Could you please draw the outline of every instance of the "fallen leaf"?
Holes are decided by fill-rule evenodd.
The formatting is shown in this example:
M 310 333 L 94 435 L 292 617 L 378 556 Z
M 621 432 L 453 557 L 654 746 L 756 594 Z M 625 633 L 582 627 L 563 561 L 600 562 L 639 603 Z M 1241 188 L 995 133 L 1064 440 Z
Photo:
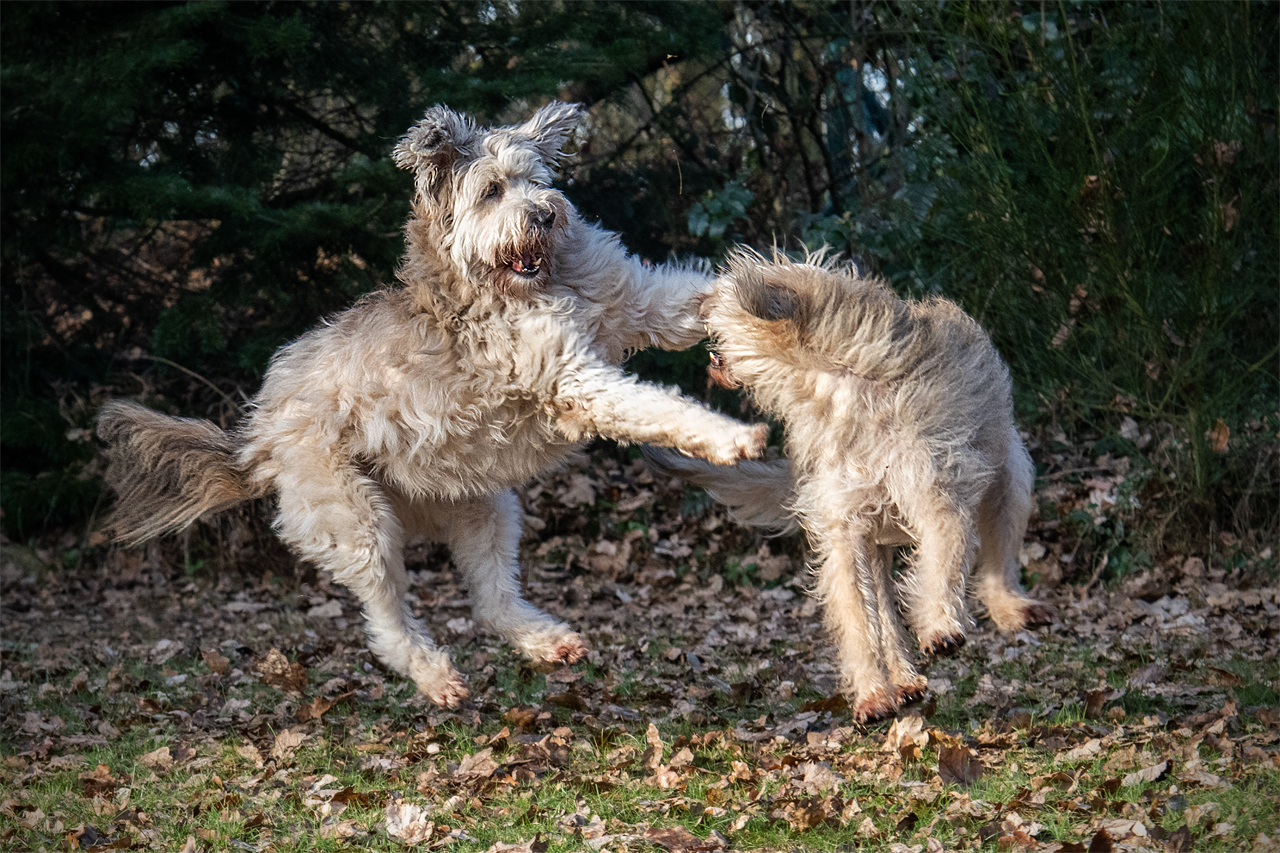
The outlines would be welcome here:
M 662 763 L 662 759 L 664 746 L 657 728 L 651 721 L 647 727 L 646 737 L 647 747 L 642 758 L 643 762 L 647 768 L 656 772 Z
M 230 660 L 215 649 L 202 651 L 202 659 L 212 672 L 221 675 L 227 674 L 230 670 Z
M 310 720 L 319 719 L 328 711 L 333 707 L 333 702 L 322 697 L 316 697 L 311 701 L 302 703 L 295 714 L 295 719 L 300 723 L 304 723 Z
M 699 853 L 699 851 L 714 851 L 727 849 L 729 845 L 728 839 L 713 829 L 706 839 L 697 837 L 684 828 L 678 826 L 664 829 L 647 829 L 644 834 L 644 839 L 675 853 Z
M 514 843 L 496 842 L 483 853 L 545 853 L 550 843 L 540 840 L 540 835 L 536 835 L 534 840 Z
M 256 768 L 260 768 L 264 766 L 264 760 L 260 752 L 256 746 L 252 744 L 244 744 L 235 748 L 235 752 L 243 759 L 253 764 Z
M 923 718 L 917 714 L 911 714 L 907 716 L 895 719 L 887 733 L 883 746 L 883 750 L 901 754 L 903 747 L 918 746 L 922 747 L 928 745 L 929 735 L 924 729 Z
M 272 648 L 265 657 L 257 662 L 253 668 L 262 676 L 263 682 L 273 687 L 290 692 L 300 693 L 305 689 L 307 678 L 306 668 L 299 663 L 289 661 L 278 649 Z
M 1102 753 L 1101 739 L 1090 739 L 1080 746 L 1069 751 L 1059 758 L 1071 761 L 1078 761 L 1096 757 Z
M 138 758 L 139 762 L 153 770 L 160 771 L 166 771 L 173 765 L 174 761 L 168 746 L 163 746 L 153 751 L 143 755 Z
M 533 709 L 516 707 L 509 710 L 503 715 L 502 720 L 507 723 L 521 729 L 527 729 L 533 726 L 537 719 L 538 712 Z
M 78 778 L 82 783 L 82 793 L 87 798 L 91 798 L 96 795 L 110 793 L 120 787 L 121 782 L 113 777 L 108 766 L 100 763 L 93 771 L 86 771 L 79 774 Z
M 430 839 L 435 829 L 434 823 L 429 819 L 430 811 L 416 804 L 399 801 L 386 806 L 384 824 L 388 835 L 408 845 L 418 844 Z
M 343 609 L 341 603 L 337 599 L 332 599 L 322 604 L 313 606 L 307 610 L 306 615 L 310 618 L 317 619 L 335 619 L 343 617 Z
M 1190 853 L 1193 848 L 1193 840 L 1188 825 L 1184 825 L 1173 831 L 1165 841 L 1165 849 L 1166 853 Z
M 980 759 L 968 748 L 963 746 L 955 747 L 943 745 L 939 751 L 939 775 L 944 784 L 955 784 L 965 788 L 982 777 L 986 769 Z
M 680 768 L 692 764 L 694 757 L 693 753 L 685 746 L 675 754 L 670 760 L 669 765 L 672 768 Z
M 276 735 L 271 752 L 271 758 L 282 764 L 291 761 L 298 747 L 307 739 L 308 735 L 298 730 L 286 729 Z
M 487 748 L 463 758 L 453 776 L 460 778 L 487 778 L 497 769 L 498 764 L 491 759 L 493 748 Z
M 1146 767 L 1125 776 L 1122 781 L 1125 786 L 1130 786 L 1156 782 L 1166 774 L 1168 767 L 1168 761 L 1163 761 L 1157 764 Z
M 338 820 L 334 817 L 324 818 L 320 825 L 319 834 L 320 838 L 339 839 L 351 838 L 361 834 L 357 821 L 353 819 Z

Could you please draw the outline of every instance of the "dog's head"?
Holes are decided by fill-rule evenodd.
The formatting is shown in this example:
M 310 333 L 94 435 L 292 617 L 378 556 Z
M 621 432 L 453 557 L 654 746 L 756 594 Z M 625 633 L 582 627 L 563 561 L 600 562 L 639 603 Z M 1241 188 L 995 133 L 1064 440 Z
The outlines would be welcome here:
M 569 201 L 551 185 L 562 146 L 584 114 L 581 106 L 552 102 L 522 124 L 491 129 L 478 127 L 470 118 L 437 105 L 400 140 L 393 153 L 398 166 L 415 171 L 416 209 L 440 225 L 441 248 L 459 271 L 478 285 L 487 285 L 518 296 L 543 289 L 550 279 L 557 238 L 563 233 L 570 215 Z
M 713 381 L 729 389 L 752 383 L 758 370 L 771 361 L 791 360 L 799 348 L 804 330 L 809 326 L 816 293 L 821 290 L 829 275 L 818 258 L 818 264 L 794 264 L 780 255 L 771 262 L 750 250 L 739 250 L 729 260 L 727 271 L 721 276 L 701 310 L 715 345 L 708 372 Z

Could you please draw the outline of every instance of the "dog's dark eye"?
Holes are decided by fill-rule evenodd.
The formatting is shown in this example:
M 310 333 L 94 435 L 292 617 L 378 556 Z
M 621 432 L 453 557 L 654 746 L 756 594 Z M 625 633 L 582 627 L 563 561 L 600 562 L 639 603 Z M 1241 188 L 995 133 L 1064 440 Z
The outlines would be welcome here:
M 501 184 L 497 182 L 493 182 L 488 185 L 483 196 L 484 200 L 490 200 L 495 199 L 502 194 L 503 188 Z

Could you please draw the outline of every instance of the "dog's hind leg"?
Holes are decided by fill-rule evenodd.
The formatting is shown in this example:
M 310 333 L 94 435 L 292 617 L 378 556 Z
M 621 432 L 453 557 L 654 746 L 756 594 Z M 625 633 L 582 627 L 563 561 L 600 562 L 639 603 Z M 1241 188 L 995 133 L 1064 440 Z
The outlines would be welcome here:
M 975 536 L 966 513 L 956 506 L 951 497 L 935 487 L 926 487 L 920 492 L 896 496 L 898 507 L 917 543 L 911 571 L 904 586 L 907 602 L 907 616 L 916 634 L 921 650 L 927 654 L 944 654 L 953 652 L 964 644 L 966 632 L 971 623 L 965 602 L 965 591 L 976 548 Z
M 437 704 L 454 707 L 468 694 L 463 681 L 446 653 L 437 648 L 420 621 L 414 618 L 406 602 L 407 583 L 403 563 L 403 528 L 381 486 L 338 458 L 296 444 L 278 452 L 279 471 L 275 483 L 280 496 L 276 525 L 282 539 L 303 558 L 332 573 L 335 580 L 351 589 L 362 601 L 371 650 L 389 668 L 412 679 L 422 693 Z
M 895 548 L 891 545 L 878 545 L 872 580 L 874 582 L 880 633 L 881 656 L 885 663 L 899 703 L 907 703 L 922 698 L 927 688 L 927 681 L 917 671 L 911 661 L 908 649 L 908 640 L 903 628 L 897 603 L 898 599 L 892 576 L 892 565 Z
M 1020 582 L 1020 565 L 1018 557 L 1032 505 L 1034 467 L 1016 431 L 1012 435 L 1006 462 L 983 497 L 978 514 L 979 549 L 975 569 L 975 594 L 997 627 L 1003 632 L 1012 633 L 1030 625 L 1047 624 L 1055 617 L 1053 607 L 1026 597 Z
M 882 654 L 881 582 L 876 579 L 880 573 L 879 559 L 874 542 L 868 531 L 841 525 L 827 541 L 813 543 L 823 556 L 817 574 L 816 593 L 824 604 L 824 620 L 837 645 L 842 689 L 848 694 L 854 719 L 860 722 L 869 722 L 892 714 L 900 704 L 897 691 L 890 678 Z M 812 525 L 808 525 L 811 535 L 818 538 Z
M 473 602 L 473 614 L 476 621 L 495 631 L 528 658 L 541 663 L 574 663 L 588 652 L 581 637 L 568 626 L 536 608 L 520 596 L 518 548 L 522 530 L 523 514 L 516 494 L 509 489 L 493 495 L 449 505 L 445 513 L 445 535 L 455 563 L 464 574 Z

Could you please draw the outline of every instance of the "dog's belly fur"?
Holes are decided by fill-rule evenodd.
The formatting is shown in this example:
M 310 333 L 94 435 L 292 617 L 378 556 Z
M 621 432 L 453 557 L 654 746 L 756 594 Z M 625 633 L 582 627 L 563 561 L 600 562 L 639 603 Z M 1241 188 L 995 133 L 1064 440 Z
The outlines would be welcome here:
M 456 419 L 445 423 L 446 439 L 440 445 L 425 445 L 414 454 L 401 457 L 382 452 L 375 457 L 382 461 L 373 474 L 407 496 L 454 500 L 493 493 L 520 485 L 539 473 L 560 464 L 576 444 L 567 441 L 551 428 L 551 422 L 544 412 L 531 411 L 534 407 L 512 405 L 486 414 L 481 425 Z M 415 440 L 421 435 L 405 435 L 404 439 Z

